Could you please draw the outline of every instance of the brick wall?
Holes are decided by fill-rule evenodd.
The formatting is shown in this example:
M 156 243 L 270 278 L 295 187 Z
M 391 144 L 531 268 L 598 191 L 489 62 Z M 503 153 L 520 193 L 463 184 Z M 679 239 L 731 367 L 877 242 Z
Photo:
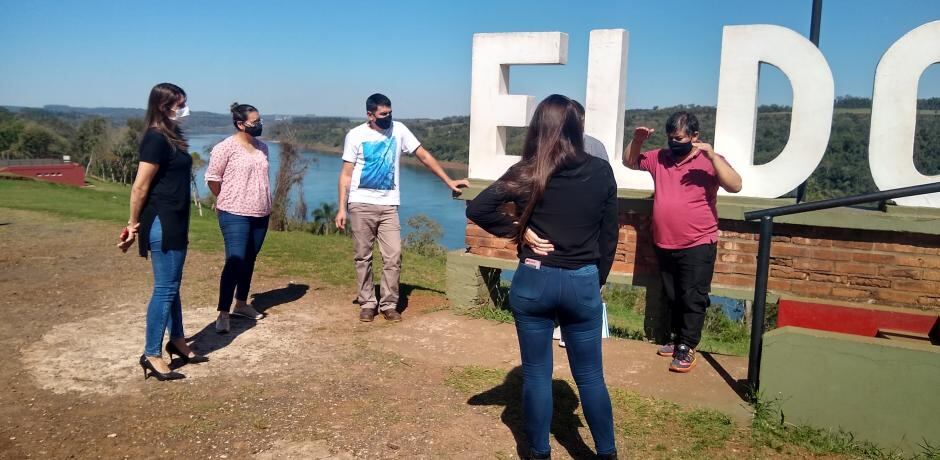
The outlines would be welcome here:
M 940 311 L 940 236 L 910 233 L 775 224 L 768 287 L 772 292 L 820 299 L 868 303 Z M 728 220 L 719 220 L 720 236 L 713 285 L 731 288 L 753 289 L 758 241 L 758 227 L 756 223 Z M 623 210 L 620 216 L 620 235 L 613 272 L 636 275 L 656 274 L 658 270 L 652 244 L 649 215 Z M 507 240 L 493 236 L 468 221 L 466 243 L 470 253 L 506 259 L 516 259 L 515 246 Z

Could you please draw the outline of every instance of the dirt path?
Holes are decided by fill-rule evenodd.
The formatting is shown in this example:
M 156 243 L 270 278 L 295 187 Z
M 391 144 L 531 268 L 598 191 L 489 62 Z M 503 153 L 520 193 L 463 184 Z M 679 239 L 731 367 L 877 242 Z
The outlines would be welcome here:
M 220 255 L 190 252 L 185 270 L 183 296 L 185 327 L 195 349 L 212 358 L 208 364 L 180 368 L 189 378 L 175 382 L 144 381 L 136 361 L 143 347 L 144 312 L 151 288 L 149 261 L 113 249 L 114 227 L 99 223 L 67 220 L 42 214 L 0 209 L 0 346 L 5 356 L 0 375 L 0 458 L 513 458 L 518 427 L 506 418 L 507 409 L 453 383 L 454 370 L 469 366 L 510 370 L 519 364 L 512 326 L 463 318 L 439 309 L 443 300 L 413 297 L 404 323 L 358 323 L 351 289 L 326 288 L 313 280 L 278 277 L 273 267 L 260 266 L 254 285 L 255 303 L 270 315 L 261 321 L 236 320 L 231 334 L 219 336 L 212 329 Z M 690 376 L 669 375 L 664 361 L 652 355 L 647 344 L 617 340 L 604 345 L 610 385 L 686 404 L 708 404 L 742 421 L 748 416 L 742 404 L 714 370 L 704 363 Z M 574 427 L 570 433 L 581 447 L 552 443 L 558 458 L 580 457 L 592 443 L 586 427 Z M 743 374 L 740 359 L 718 359 L 736 379 Z M 568 376 L 565 358 L 555 355 L 559 378 Z M 621 452 L 629 452 L 629 440 L 619 439 Z

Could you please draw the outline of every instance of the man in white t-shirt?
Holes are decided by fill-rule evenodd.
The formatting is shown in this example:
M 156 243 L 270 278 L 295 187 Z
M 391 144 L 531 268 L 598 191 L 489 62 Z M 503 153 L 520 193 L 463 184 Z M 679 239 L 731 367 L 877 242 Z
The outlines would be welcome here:
M 421 144 L 405 125 L 392 119 L 391 101 L 383 94 L 374 94 L 366 100 L 367 122 L 352 129 L 346 135 L 343 154 L 343 165 L 339 179 L 339 209 L 335 222 L 338 228 L 345 229 L 348 220 L 353 239 L 358 291 L 357 302 L 360 306 L 360 321 L 371 322 L 380 311 L 386 320 L 399 321 L 403 318 L 397 310 L 399 296 L 399 281 L 401 265 L 401 228 L 398 212 L 400 201 L 400 157 L 402 153 L 414 155 L 455 193 L 461 193 L 461 188 L 469 186 L 468 180 L 452 180 L 435 159 Z M 381 297 L 377 302 L 373 283 L 372 266 L 373 245 L 377 237 L 383 261 L 383 270 L 381 280 Z

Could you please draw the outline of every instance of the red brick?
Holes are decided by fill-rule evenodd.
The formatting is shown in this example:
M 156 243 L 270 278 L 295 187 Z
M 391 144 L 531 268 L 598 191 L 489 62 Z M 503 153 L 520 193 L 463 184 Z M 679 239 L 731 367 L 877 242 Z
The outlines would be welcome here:
M 847 261 L 852 260 L 853 256 L 852 253 L 846 250 L 832 249 L 814 249 L 811 254 L 811 257 L 815 259 L 838 261 Z
M 770 272 L 771 277 L 777 278 L 799 280 L 804 280 L 808 278 L 808 273 L 802 272 L 786 269 L 772 269 Z
M 904 253 L 915 254 L 935 255 L 938 254 L 938 248 L 929 246 L 918 246 L 914 245 L 891 243 L 877 242 L 873 244 L 873 249 L 879 251 Z
M 776 257 L 770 257 L 770 264 L 773 268 L 773 266 L 791 267 L 793 266 L 793 259 Z
M 785 280 L 773 278 L 768 280 L 768 289 L 775 291 L 789 291 L 791 288 L 791 283 L 789 280 Z
M 831 283 L 840 284 L 844 282 L 842 277 L 837 275 L 833 275 L 820 273 L 809 273 L 809 280 L 813 281 Z
M 633 263 L 624 263 L 616 262 L 613 264 L 612 271 L 614 272 L 626 274 L 633 274 L 635 267 Z
M 929 268 L 940 268 L 940 257 L 926 256 L 905 256 L 899 255 L 896 259 L 896 265 Z
M 902 292 L 891 289 L 882 289 L 875 291 L 875 295 L 879 300 L 895 304 L 906 305 L 916 305 L 920 296 L 916 294 L 906 292 Z
M 756 256 L 752 255 L 747 255 L 732 253 L 723 253 L 718 256 L 718 258 L 721 262 L 739 264 L 756 264 Z
M 860 300 L 864 299 L 866 300 L 871 298 L 871 292 L 866 290 L 848 288 L 838 287 L 834 287 L 832 290 L 832 296 L 842 298 L 856 300 Z
M 514 259 L 518 258 L 517 251 L 514 250 L 498 249 L 494 251 L 494 256 L 503 259 Z
M 753 286 L 755 281 L 752 277 L 741 275 L 718 273 L 713 276 L 713 283 L 718 285 L 729 286 Z
M 809 248 L 784 244 L 776 244 L 771 246 L 771 256 L 776 257 L 809 257 L 813 251 Z
M 884 266 L 879 269 L 880 276 L 899 278 L 916 279 L 922 279 L 921 275 L 925 270 L 918 268 L 909 268 L 905 267 L 901 268 L 897 267 L 884 267 Z
M 894 289 L 904 291 L 928 293 L 935 293 L 940 292 L 940 282 L 916 280 L 894 280 L 892 284 Z
M 831 272 L 835 269 L 835 263 L 829 260 L 807 259 L 794 259 L 792 265 L 794 269 L 801 270 L 807 270 Z
M 490 248 L 479 247 L 471 250 L 472 253 L 487 257 L 494 257 L 495 251 L 494 249 Z
M 838 240 L 832 241 L 832 246 L 836 248 L 854 249 L 859 250 L 869 251 L 873 249 L 873 243 L 871 242 L 852 241 Z
M 832 288 L 831 284 L 810 281 L 798 280 L 793 280 L 791 283 L 791 291 L 795 293 L 803 295 L 824 297 L 830 295 Z
M 834 241 L 821 239 L 800 237 L 791 237 L 791 243 L 800 245 L 818 247 L 831 247 Z
M 856 276 L 850 276 L 849 279 L 849 284 L 856 286 L 862 286 L 882 288 L 889 288 L 892 284 L 890 280 L 880 278 L 876 278 Z
M 837 262 L 835 265 L 835 272 L 849 274 L 872 275 L 878 275 L 878 266 L 876 265 L 864 264 L 848 262 Z
M 852 255 L 852 260 L 859 262 L 884 265 L 896 264 L 898 256 L 892 254 L 888 254 L 869 252 L 859 252 Z
M 772 236 L 772 240 L 771 241 L 775 243 L 788 243 L 791 241 L 791 237 L 787 236 Z
M 940 307 L 940 297 L 928 296 L 918 297 L 918 304 L 922 305 L 934 307 Z

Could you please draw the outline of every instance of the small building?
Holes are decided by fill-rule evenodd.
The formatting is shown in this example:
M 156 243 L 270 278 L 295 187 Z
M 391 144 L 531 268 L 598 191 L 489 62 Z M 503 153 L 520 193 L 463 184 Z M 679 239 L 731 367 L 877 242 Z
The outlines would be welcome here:
M 72 162 L 67 156 L 60 159 L 34 159 L 0 160 L 0 173 L 6 173 L 51 182 L 82 187 L 85 183 L 84 168 L 79 164 Z

